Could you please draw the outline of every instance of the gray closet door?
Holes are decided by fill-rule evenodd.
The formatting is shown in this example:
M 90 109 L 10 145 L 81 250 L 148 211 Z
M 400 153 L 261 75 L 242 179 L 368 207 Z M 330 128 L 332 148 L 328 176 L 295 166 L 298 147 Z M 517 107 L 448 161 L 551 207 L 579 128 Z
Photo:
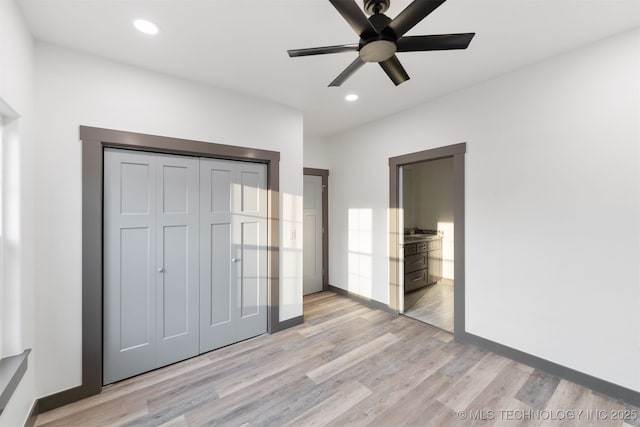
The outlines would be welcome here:
M 323 263 L 322 238 L 323 220 L 322 197 L 322 176 L 304 175 L 304 182 L 303 205 L 304 208 L 303 231 L 303 294 L 305 295 L 322 291 L 323 285 L 323 273 L 322 269 Z
M 155 160 L 154 156 L 105 150 L 104 161 L 104 328 L 104 364 L 103 381 L 107 384 L 154 368 L 156 351 L 155 320 L 156 316 L 156 274 L 155 259 L 156 221 Z
M 200 166 L 200 320 L 200 352 L 206 352 L 266 332 L 267 253 L 266 248 L 267 227 L 266 184 L 266 165 L 216 160 L 200 159 Z
M 184 156 L 157 156 L 157 226 L 156 251 L 157 285 L 156 309 L 157 363 L 159 367 L 197 355 L 199 351 L 199 280 L 198 276 L 199 258 L 199 188 L 198 159 Z
M 198 163 L 197 159 L 118 150 L 105 150 L 104 197 L 104 353 L 103 383 L 107 384 L 198 354 Z

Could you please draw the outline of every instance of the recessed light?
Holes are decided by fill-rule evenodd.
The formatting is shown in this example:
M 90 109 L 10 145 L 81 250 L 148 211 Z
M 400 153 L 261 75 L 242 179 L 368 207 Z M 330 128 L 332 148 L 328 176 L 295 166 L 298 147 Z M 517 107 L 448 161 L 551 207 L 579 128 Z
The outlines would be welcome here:
M 349 101 L 350 102 L 356 101 L 358 99 L 358 95 L 354 94 L 349 94 L 345 96 L 345 100 Z
M 134 21 L 134 25 L 140 32 L 151 35 L 155 35 L 158 34 L 159 30 L 158 26 L 155 24 L 147 20 L 142 19 L 138 19 Z

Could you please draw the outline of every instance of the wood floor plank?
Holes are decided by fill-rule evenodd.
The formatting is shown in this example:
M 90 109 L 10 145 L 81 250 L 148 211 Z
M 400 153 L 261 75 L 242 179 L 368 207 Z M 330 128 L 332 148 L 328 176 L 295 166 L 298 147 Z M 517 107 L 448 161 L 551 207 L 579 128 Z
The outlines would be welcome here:
M 488 353 L 473 366 L 468 372 L 453 383 L 446 392 L 439 396 L 437 400 L 444 405 L 455 411 L 461 411 L 466 409 L 476 397 L 480 395 L 485 387 L 507 366 L 510 361 L 492 353 Z
M 626 419 L 625 423 L 632 427 L 640 427 L 640 407 L 627 403 L 625 406 L 626 414 Z
M 414 419 L 406 424 L 409 426 L 415 427 L 432 426 L 445 427 L 460 426 L 467 426 L 471 425 L 476 426 L 477 424 L 468 422 L 467 420 L 463 420 L 451 409 L 436 400 L 431 402 L 422 412 L 414 415 Z
M 64 417 L 46 422 L 37 421 L 36 425 L 44 427 L 59 427 L 100 425 L 105 427 L 110 426 L 120 426 L 124 425 L 132 420 L 148 415 L 146 404 L 143 399 L 130 396 L 124 396 L 117 399 L 113 399 L 99 406 L 77 411 L 70 413 Z
M 292 328 L 287 330 L 280 332 L 279 340 L 275 340 L 269 339 L 269 335 L 263 335 L 246 340 L 211 352 L 205 353 L 211 361 L 220 362 L 224 360 L 231 359 L 235 360 L 240 358 L 251 359 L 254 355 L 255 350 L 259 350 L 262 354 L 273 349 L 277 349 L 281 347 L 283 343 L 301 341 L 305 339 L 298 333 L 297 328 Z
M 319 403 L 334 390 L 335 383 L 328 383 L 320 387 L 304 375 L 298 375 L 289 384 L 290 388 L 280 389 L 278 393 L 273 393 L 262 394 L 258 399 L 252 400 L 245 399 L 240 392 L 232 396 L 239 396 L 241 400 L 235 400 L 234 409 L 230 411 L 223 406 L 221 411 L 215 413 L 209 412 L 206 422 L 192 424 L 199 426 L 232 426 L 246 424 L 254 426 L 261 426 L 280 425 L 294 417 L 299 413 Z M 193 419 L 187 414 L 189 420 Z
M 319 293 L 304 298 L 305 323 L 272 335 L 263 335 L 151 372 L 105 387 L 100 394 L 39 415 L 36 421 L 37 426 L 91 427 L 96 426 L 160 426 L 164 427 L 235 426 L 329 425 L 334 426 L 435 426 L 440 427 L 464 425 L 485 426 L 546 426 L 550 424 L 531 417 L 542 408 L 552 412 L 571 406 L 593 411 L 617 411 L 629 406 L 453 338 L 451 334 L 409 318 L 366 307 L 357 302 L 333 293 Z M 465 419 L 460 416 L 460 409 L 465 413 L 487 409 L 512 411 L 502 417 Z M 581 425 L 638 427 L 636 420 L 620 421 L 592 419 Z
M 396 382 L 401 371 L 409 367 L 416 373 L 422 368 L 433 368 L 438 369 L 448 362 L 452 357 L 441 351 L 442 347 L 441 343 L 430 338 L 427 331 L 425 335 L 421 334 L 416 335 L 416 342 L 409 340 L 402 340 L 377 355 L 363 361 L 350 370 L 360 367 L 359 381 L 364 385 L 372 389 L 379 389 L 387 381 L 395 378 Z M 438 357 L 437 361 L 431 357 Z
M 453 339 L 453 334 L 445 331 L 439 331 L 433 336 L 436 338 L 441 340 L 445 342 L 451 342 Z
M 320 383 L 352 366 L 357 363 L 374 354 L 385 349 L 387 347 L 398 341 L 398 337 L 390 333 L 388 333 L 364 345 L 359 347 L 342 356 L 329 362 L 322 366 L 307 372 L 307 376 L 315 382 Z
M 175 418 L 171 420 L 159 425 L 158 427 L 188 427 L 188 425 L 186 419 L 183 414 L 180 416 Z
M 538 410 L 519 400 L 513 397 L 508 400 L 507 405 L 503 408 L 501 413 L 497 414 L 493 425 L 503 427 L 519 426 L 532 427 L 536 426 L 537 422 L 534 416 Z
M 291 391 L 287 391 L 287 395 L 283 398 L 278 394 L 276 402 L 270 401 L 268 405 L 269 410 L 261 409 L 254 410 L 251 424 L 257 427 L 267 427 L 283 425 L 303 413 L 318 405 L 325 400 L 338 391 L 341 386 L 346 382 L 339 378 L 330 379 L 321 384 L 317 384 L 305 376 L 303 386 Z
M 317 405 L 304 412 L 286 424 L 284 426 L 298 426 L 302 425 L 310 427 L 322 426 L 339 416 L 371 394 L 372 391 L 357 382 L 350 382 L 345 384 L 335 393 Z
M 454 380 L 462 376 L 487 354 L 487 351 L 477 347 L 464 346 L 456 353 L 454 358 L 440 369 L 440 373 Z M 457 346 L 457 342 L 453 342 L 453 346 Z
M 355 310 L 362 308 L 362 306 L 357 305 L 352 302 L 351 304 L 332 307 L 329 304 L 330 309 L 320 311 L 315 313 L 308 316 L 308 321 L 305 313 L 305 325 L 309 326 L 318 324 L 342 315 L 348 314 Z
M 352 319 L 357 318 L 364 314 L 373 311 L 365 307 L 361 307 L 348 313 L 338 316 L 334 317 L 334 318 L 318 324 L 306 326 L 298 329 L 299 334 L 305 337 L 309 337 L 328 330 L 336 327 L 340 326 L 346 321 Z
M 248 414 L 253 410 L 257 414 L 261 413 L 265 405 L 272 408 L 276 405 L 278 399 L 288 400 L 290 396 L 298 394 L 304 389 L 306 384 L 312 386 L 316 385 L 305 374 L 309 367 L 319 366 L 325 362 L 321 357 L 307 359 L 303 362 L 294 365 L 285 371 L 286 375 L 277 375 L 263 380 L 255 384 L 250 388 L 240 390 L 208 405 L 197 408 L 186 413 L 185 416 L 190 426 L 214 425 L 217 420 L 233 419 L 238 414 Z
M 318 292 L 313 294 L 309 294 L 304 296 L 304 304 L 303 302 L 304 307 L 311 307 L 316 304 L 323 300 L 334 297 L 338 295 L 333 292 L 326 291 L 328 292 Z
M 388 320 L 392 320 L 399 317 L 399 316 L 383 311 L 380 310 L 370 309 L 369 312 L 361 316 L 363 319 L 368 320 L 376 320 L 381 319 Z
M 561 411 L 583 411 L 589 405 L 591 397 L 590 390 L 573 383 L 565 380 L 561 380 L 548 403 L 546 409 L 552 413 L 557 413 Z M 567 426 L 579 426 L 583 425 L 586 419 L 586 414 L 583 418 L 567 419 L 557 423 L 548 423 L 552 424 Z M 541 420 L 538 425 L 548 424 Z
M 116 384 L 105 387 L 102 393 L 56 409 L 40 414 L 37 418 L 37 423 L 44 424 L 59 420 L 68 418 L 76 413 L 84 411 L 90 412 L 95 411 L 100 411 L 102 407 L 109 405 L 111 401 L 124 397 L 139 394 L 152 389 L 156 392 L 166 390 L 161 385 L 168 382 L 170 387 L 172 379 L 179 377 L 211 364 L 206 358 L 201 357 L 184 361 L 167 368 L 158 370 L 126 380 Z
M 306 340 L 309 345 L 318 341 L 331 341 L 334 345 L 334 349 L 327 353 L 327 360 L 335 359 L 372 341 L 387 333 L 396 333 L 402 329 L 402 325 L 397 323 L 381 320 L 368 322 L 368 327 L 364 328 L 361 320 L 357 319 L 352 319 L 345 322 L 342 328 L 329 330 L 322 334 L 310 337 Z
M 624 405 L 618 402 L 608 398 L 594 391 L 590 391 L 589 395 L 590 397 L 586 408 L 590 415 L 590 419 L 588 425 L 608 427 L 618 427 L 623 424 L 622 420 L 615 419 L 610 415 L 613 413 L 618 413 L 624 410 Z
M 275 359 L 268 361 L 263 361 L 252 369 L 240 371 L 240 375 L 235 375 L 218 382 L 215 387 L 221 397 L 227 396 L 237 391 L 257 383 L 266 378 L 282 372 L 312 356 L 323 353 L 332 348 L 334 344 L 326 342 L 321 342 L 316 345 L 306 349 L 306 354 L 293 356 L 280 355 Z
M 545 408 L 559 383 L 560 379 L 559 378 L 538 370 L 534 370 L 529 377 L 523 386 L 516 395 L 516 398 L 536 409 L 541 410 Z
M 450 384 L 450 379 L 446 376 L 439 373 L 435 372 L 412 390 L 411 395 L 406 399 L 404 399 L 402 405 L 394 405 L 381 413 L 369 421 L 368 426 L 376 426 L 380 425 L 387 426 L 391 426 L 406 425 L 415 421 L 425 408 L 435 401 L 436 397 L 445 391 Z
M 209 385 L 218 378 L 216 374 L 207 373 L 204 370 L 201 375 L 197 377 L 190 376 L 171 381 L 175 386 L 167 389 L 164 391 L 154 390 L 152 394 L 147 394 L 147 406 L 151 412 L 164 410 L 166 408 L 176 404 L 181 404 L 185 401 L 189 401 L 193 399 L 200 399 L 202 394 L 208 395 L 211 400 L 219 398 L 216 391 Z
M 209 404 L 218 399 L 218 395 L 213 388 L 204 388 L 198 393 L 191 394 L 188 396 L 182 396 L 172 402 L 160 407 L 157 407 L 154 411 L 135 418 L 121 425 L 128 427 L 152 427 L 169 422 L 177 418 L 186 412 L 194 408 Z
M 376 419 L 378 415 L 393 408 L 406 398 L 410 398 L 409 394 L 415 394 L 414 389 L 434 374 L 451 356 L 436 350 L 429 352 L 423 353 L 421 357 L 414 360 L 412 364 L 398 364 L 405 367 L 394 375 L 386 376 L 383 380 L 372 385 L 375 392 L 355 406 L 346 414 L 334 420 L 329 426 L 338 427 L 342 426 L 361 427 L 367 425 L 372 419 Z
M 505 367 L 486 386 L 482 391 L 464 410 L 468 414 L 478 414 L 494 419 L 483 422 L 478 422 L 478 425 L 490 425 L 494 424 L 495 420 L 500 417 L 500 411 L 509 408 L 514 395 L 519 391 L 533 370 L 532 368 L 513 361 L 508 361 Z
M 343 312 L 355 307 L 361 306 L 355 301 L 335 295 L 334 297 L 322 301 L 316 305 L 308 307 L 304 312 L 305 320 L 306 321 L 312 324 L 315 322 L 321 321 L 332 316 L 332 314 L 341 311 Z

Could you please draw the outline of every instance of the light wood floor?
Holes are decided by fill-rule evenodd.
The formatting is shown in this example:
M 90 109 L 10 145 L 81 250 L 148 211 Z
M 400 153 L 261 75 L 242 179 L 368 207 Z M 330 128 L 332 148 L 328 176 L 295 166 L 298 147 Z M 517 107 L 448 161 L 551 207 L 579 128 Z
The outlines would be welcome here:
M 277 334 L 260 336 L 177 364 L 106 387 L 101 394 L 40 415 L 37 420 L 37 426 L 244 426 L 248 425 L 267 426 L 369 426 L 557 425 L 547 419 L 581 410 L 606 411 L 585 413 L 561 425 L 623 425 L 623 421 L 611 421 L 611 415 L 636 410 L 579 386 L 473 346 L 453 340 L 451 334 L 403 316 L 395 316 L 363 306 L 347 298 L 326 292 L 304 297 L 305 323 Z M 628 425 L 640 425 L 636 416 Z
M 453 281 L 446 279 L 441 279 L 438 283 L 407 293 L 404 298 L 405 304 L 404 314 L 408 316 L 450 332 L 454 331 L 454 288 Z

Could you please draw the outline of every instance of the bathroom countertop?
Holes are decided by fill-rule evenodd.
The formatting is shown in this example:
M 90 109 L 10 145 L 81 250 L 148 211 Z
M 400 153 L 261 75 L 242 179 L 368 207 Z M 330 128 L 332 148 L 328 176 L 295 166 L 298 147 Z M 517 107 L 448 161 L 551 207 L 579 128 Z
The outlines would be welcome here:
M 413 234 L 411 235 L 405 235 L 404 238 L 404 244 L 409 244 L 419 242 L 436 240 L 444 238 L 442 234 Z

